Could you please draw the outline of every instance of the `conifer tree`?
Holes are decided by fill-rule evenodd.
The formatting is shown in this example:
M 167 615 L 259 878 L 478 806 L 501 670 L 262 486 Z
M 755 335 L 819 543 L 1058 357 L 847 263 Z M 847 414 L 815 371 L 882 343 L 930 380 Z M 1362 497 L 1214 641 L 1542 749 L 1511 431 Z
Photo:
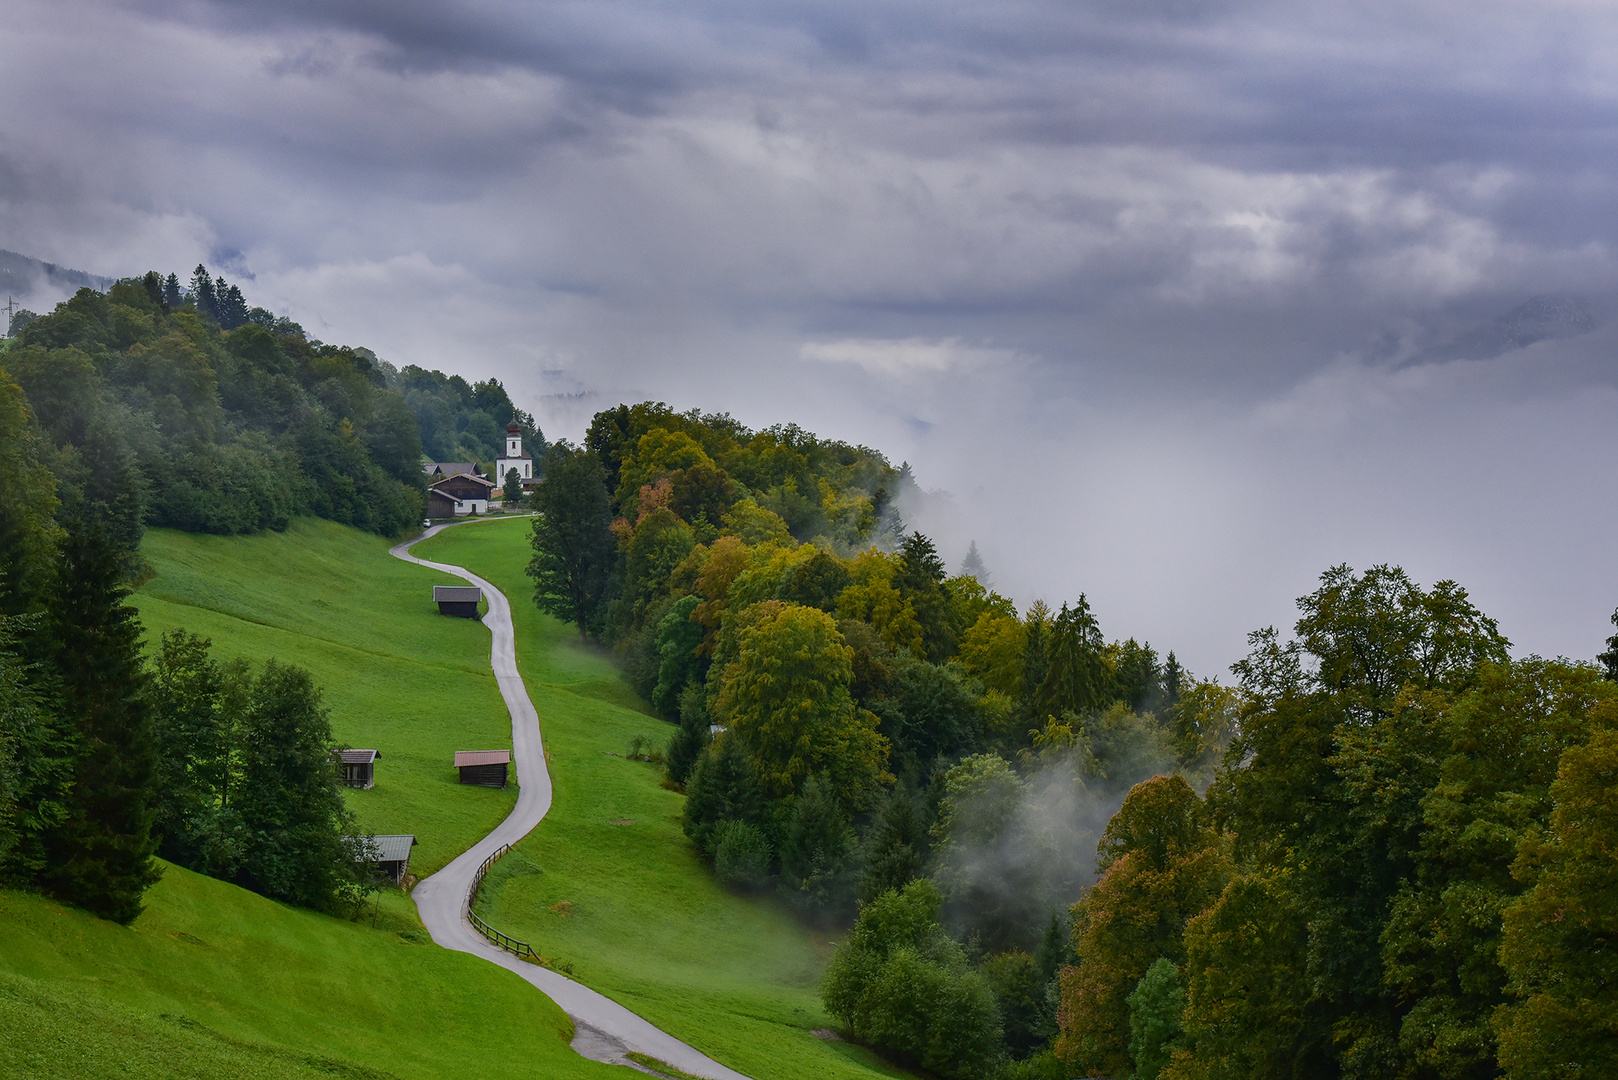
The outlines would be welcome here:
M 53 703 L 72 738 L 73 784 L 63 820 L 46 834 L 43 884 L 60 899 L 125 924 L 141 914 L 141 895 L 160 875 L 151 858 L 155 845 L 151 832 L 155 755 L 146 676 L 140 652 L 140 626 L 122 580 L 124 555 L 104 524 L 85 507 L 69 516 L 44 639 L 49 651 Z
M 913 798 L 908 793 L 896 790 L 887 801 L 869 834 L 860 885 L 860 900 L 867 904 L 887 891 L 902 889 L 921 874 L 926 843 L 926 833 L 922 817 Z
M 978 583 L 986 588 L 992 587 L 990 577 L 974 540 L 971 540 L 967 553 L 963 560 L 961 567 L 961 574 L 974 578 Z
M 194 272 L 190 285 L 190 298 L 194 303 L 198 312 L 218 321 L 218 302 L 214 283 L 204 265 L 199 263 Z

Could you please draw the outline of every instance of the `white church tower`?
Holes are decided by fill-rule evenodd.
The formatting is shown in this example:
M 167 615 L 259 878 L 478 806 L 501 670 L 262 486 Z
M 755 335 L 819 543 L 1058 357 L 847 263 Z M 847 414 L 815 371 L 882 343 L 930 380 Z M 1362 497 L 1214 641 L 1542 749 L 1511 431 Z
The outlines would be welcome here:
M 531 482 L 533 478 L 533 464 L 531 456 L 523 449 L 521 427 L 514 421 L 507 427 L 505 454 L 496 461 L 496 474 L 493 478 L 497 487 L 505 482 L 505 478 L 510 470 L 516 469 L 520 479 L 526 483 Z

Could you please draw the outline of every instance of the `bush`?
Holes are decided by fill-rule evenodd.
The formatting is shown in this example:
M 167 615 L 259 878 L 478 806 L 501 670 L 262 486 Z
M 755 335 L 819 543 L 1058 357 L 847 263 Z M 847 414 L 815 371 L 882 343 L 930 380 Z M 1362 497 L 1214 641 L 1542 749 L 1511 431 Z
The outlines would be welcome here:
M 1185 1005 L 1185 996 L 1175 964 L 1166 958 L 1158 958 L 1147 971 L 1128 998 L 1130 1031 L 1129 1052 L 1135 1064 L 1135 1080 L 1155 1080 L 1171 1057 L 1173 1046 L 1182 1032 L 1181 1018 Z
M 721 883 L 748 888 L 759 888 L 769 880 L 771 852 L 768 840 L 756 826 L 740 821 L 722 821 L 713 832 L 716 877 Z
M 999 1050 L 1001 1030 L 996 1001 L 983 977 L 971 969 L 960 946 L 947 936 L 937 921 L 940 896 L 931 882 L 921 878 L 898 892 L 887 892 L 862 908 L 858 922 L 832 959 L 822 989 L 823 1004 L 855 1035 L 904 1062 L 949 1078 L 982 1076 Z

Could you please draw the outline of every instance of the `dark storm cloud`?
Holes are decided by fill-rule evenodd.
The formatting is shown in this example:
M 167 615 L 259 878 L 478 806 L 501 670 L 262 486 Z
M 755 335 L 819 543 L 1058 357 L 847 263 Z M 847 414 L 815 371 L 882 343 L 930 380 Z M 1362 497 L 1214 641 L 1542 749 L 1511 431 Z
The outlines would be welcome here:
M 974 536 L 1008 588 L 1059 602 L 1086 588 L 1113 613 L 1108 627 L 1178 648 L 1207 674 L 1234 657 L 1246 629 L 1280 619 L 1317 569 L 1340 559 L 1407 561 L 1427 580 L 1455 575 L 1521 625 L 1518 641 L 1550 653 L 1593 638 L 1618 587 L 1599 556 L 1618 522 L 1618 491 L 1596 462 L 1618 451 L 1600 408 L 1611 404 L 1618 321 L 1618 9 L 1595 3 L 1064 2 L 603 3 L 22 0 L 0 38 L 0 93 L 17 105 L 0 122 L 0 246 L 103 275 L 217 262 L 323 339 L 367 344 L 391 360 L 499 377 L 561 434 L 575 434 L 596 407 L 630 396 L 733 411 L 755 425 L 789 419 L 911 459 L 926 485 L 950 488 L 927 521 L 954 560 Z M 1593 505 L 1541 526 L 1582 492 Z

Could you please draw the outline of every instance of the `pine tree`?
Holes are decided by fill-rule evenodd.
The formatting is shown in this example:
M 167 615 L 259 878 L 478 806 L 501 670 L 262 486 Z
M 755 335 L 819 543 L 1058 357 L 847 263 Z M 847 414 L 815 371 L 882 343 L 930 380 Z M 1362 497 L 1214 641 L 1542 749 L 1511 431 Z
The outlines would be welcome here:
M 1086 597 L 1082 594 L 1071 608 L 1065 602 L 1052 624 L 1046 650 L 1049 667 L 1035 695 L 1034 702 L 1037 715 L 1060 716 L 1065 710 L 1080 714 L 1103 705 L 1107 673 L 1102 654 L 1103 640 L 1098 622 L 1091 613 Z
M 968 551 L 961 564 L 961 574 L 973 578 L 986 589 L 992 586 L 991 578 L 984 564 L 974 539 L 970 542 Z
M 175 274 L 170 273 L 163 284 L 163 300 L 170 310 L 177 310 L 183 302 L 183 297 L 179 280 Z
M 160 875 L 151 858 L 155 845 L 151 831 L 155 757 L 146 676 L 140 651 L 140 626 L 122 580 L 124 555 L 102 522 L 89 513 L 70 515 L 60 558 L 58 582 L 49 611 L 45 639 L 50 649 L 54 704 L 72 737 L 74 777 L 64 820 L 46 834 L 42 884 L 61 899 L 107 918 L 128 924 L 141 913 L 141 895 Z
M 912 796 L 905 792 L 895 791 L 890 797 L 868 836 L 860 887 L 860 898 L 863 903 L 869 903 L 885 892 L 902 889 L 921 874 L 923 866 L 923 851 L 926 840 L 922 817 Z
M 1618 681 L 1618 632 L 1607 638 L 1605 642 L 1607 649 L 1596 657 L 1603 670 L 1604 677 L 1610 681 Z M 1613 625 L 1618 628 L 1618 610 L 1615 610 L 1611 618 Z
M 205 266 L 199 263 L 193 274 L 190 285 L 190 298 L 195 305 L 198 312 L 217 321 L 218 317 L 218 302 L 214 284 Z
M 218 319 L 221 329 L 228 331 L 239 327 L 248 321 L 248 307 L 240 288 L 234 284 L 227 285 L 221 276 L 216 281 L 216 296 L 218 304 Z

